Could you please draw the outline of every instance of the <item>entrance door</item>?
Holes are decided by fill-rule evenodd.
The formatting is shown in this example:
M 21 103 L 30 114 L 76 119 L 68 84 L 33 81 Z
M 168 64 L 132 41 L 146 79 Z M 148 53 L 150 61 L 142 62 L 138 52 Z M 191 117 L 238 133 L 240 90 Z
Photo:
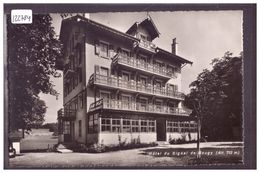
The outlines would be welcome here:
M 64 125 L 63 123 L 64 127 L 63 126 L 64 130 L 63 133 L 64 135 L 64 142 L 71 142 L 71 130 L 70 132 L 71 128 L 71 125 L 69 121 L 64 121 Z
M 156 122 L 157 137 L 157 141 L 166 141 L 166 120 L 164 119 L 158 119 Z

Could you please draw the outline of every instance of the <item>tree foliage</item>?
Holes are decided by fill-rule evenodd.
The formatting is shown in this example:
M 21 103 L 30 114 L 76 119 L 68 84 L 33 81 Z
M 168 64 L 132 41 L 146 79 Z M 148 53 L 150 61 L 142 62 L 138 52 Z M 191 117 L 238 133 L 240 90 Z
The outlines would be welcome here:
M 200 118 L 201 122 L 201 130 L 202 136 L 208 136 L 208 140 L 241 140 L 242 138 L 242 93 L 242 54 L 237 57 L 232 56 L 232 53 L 226 52 L 222 58 L 217 58 L 212 60 L 212 70 L 203 69 L 203 72 L 198 75 L 197 79 L 190 84 L 191 90 L 190 94 L 188 94 L 185 100 L 185 105 L 193 109 L 192 117 L 193 116 Z
M 9 126 L 9 130 L 21 128 L 24 129 L 29 129 L 33 123 L 44 122 L 44 115 L 46 111 L 46 107 L 44 102 L 37 96 L 41 92 L 58 96 L 58 92 L 54 89 L 54 85 L 50 80 L 50 76 L 59 77 L 61 75 L 56 68 L 56 62 L 61 55 L 61 45 L 55 34 L 54 29 L 51 25 L 52 19 L 49 15 L 33 15 L 33 24 L 12 24 L 10 20 L 10 16 L 7 16 L 7 32 L 8 54 L 7 61 L 8 59 L 8 96 Z

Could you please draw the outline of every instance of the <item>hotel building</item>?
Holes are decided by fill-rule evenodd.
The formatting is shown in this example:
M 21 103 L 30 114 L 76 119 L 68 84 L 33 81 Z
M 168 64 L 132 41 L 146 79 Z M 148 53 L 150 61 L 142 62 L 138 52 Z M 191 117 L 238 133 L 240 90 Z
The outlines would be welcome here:
M 176 55 L 176 39 L 173 39 L 171 52 L 164 50 L 153 43 L 153 40 L 159 36 L 159 32 L 150 16 L 139 22 L 134 23 L 125 33 L 118 30 L 104 25 L 87 18 L 78 15 L 62 20 L 60 38 L 64 46 L 63 65 L 59 67 L 63 72 L 64 99 L 63 97 L 64 107 L 58 111 L 59 138 L 59 142 L 77 142 L 85 144 L 92 144 L 97 143 L 106 145 L 117 144 L 121 141 L 128 143 L 138 141 L 142 143 L 148 143 L 160 141 L 167 141 L 174 139 L 196 140 L 196 123 L 190 116 L 191 110 L 185 109 L 182 103 L 185 96 L 181 91 L 181 71 L 185 64 L 193 64 L 190 61 Z

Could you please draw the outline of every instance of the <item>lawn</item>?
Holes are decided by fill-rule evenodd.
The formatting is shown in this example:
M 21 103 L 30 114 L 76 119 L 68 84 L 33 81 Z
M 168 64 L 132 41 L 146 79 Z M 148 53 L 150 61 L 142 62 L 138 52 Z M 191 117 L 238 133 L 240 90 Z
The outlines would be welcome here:
M 31 133 L 29 134 L 25 134 L 25 138 L 21 140 L 21 152 L 34 152 L 45 151 L 49 148 L 54 147 L 52 146 L 58 143 L 58 139 L 57 136 L 52 136 L 53 132 L 49 132 L 49 130 L 47 129 L 32 129 Z

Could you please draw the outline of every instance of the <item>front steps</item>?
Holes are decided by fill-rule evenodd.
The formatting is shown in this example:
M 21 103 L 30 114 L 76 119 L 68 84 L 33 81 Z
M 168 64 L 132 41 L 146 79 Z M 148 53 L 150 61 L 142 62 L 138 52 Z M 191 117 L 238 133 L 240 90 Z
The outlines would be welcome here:
M 161 146 L 162 147 L 170 145 L 169 142 L 165 141 L 157 141 L 158 146 Z
M 73 151 L 69 149 L 66 148 L 63 144 L 59 144 L 56 150 L 58 151 L 56 152 L 63 153 L 72 153 Z

